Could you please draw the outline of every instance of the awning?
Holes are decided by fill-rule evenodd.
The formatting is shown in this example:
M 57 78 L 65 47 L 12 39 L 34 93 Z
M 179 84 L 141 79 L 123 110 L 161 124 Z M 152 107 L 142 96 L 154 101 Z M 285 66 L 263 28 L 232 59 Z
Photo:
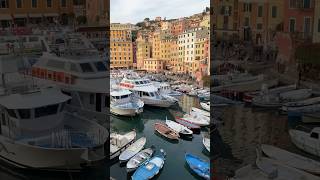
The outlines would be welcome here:
M 42 14 L 36 13 L 29 13 L 29 17 L 34 18 L 38 18 L 42 17 Z
M 44 13 L 43 15 L 46 17 L 56 17 L 60 15 L 57 13 Z
M 12 20 L 12 16 L 9 14 L 3 14 L 0 16 L 0 20 Z
M 14 14 L 14 18 L 27 18 L 27 14 Z

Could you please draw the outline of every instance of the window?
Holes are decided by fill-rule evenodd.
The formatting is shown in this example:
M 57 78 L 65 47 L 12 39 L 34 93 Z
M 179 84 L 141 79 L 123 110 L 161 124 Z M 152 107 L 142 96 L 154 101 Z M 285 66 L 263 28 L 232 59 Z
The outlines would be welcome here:
M 318 32 L 320 32 L 320 19 L 318 19 Z
M 90 104 L 94 104 L 94 99 L 95 101 L 94 94 L 90 94 L 89 102 Z
M 272 18 L 276 18 L 277 16 L 277 7 L 276 6 L 272 6 Z
M 247 17 L 246 16 L 244 26 L 249 26 L 249 18 Z
M 306 8 L 311 8 L 311 0 L 304 0 L 303 3 L 303 7 Z
M 263 8 L 264 7 L 260 6 L 258 8 L 258 17 L 262 17 L 263 15 Z
M 289 32 L 295 32 L 295 26 L 296 22 L 295 19 L 291 18 L 289 22 Z
M 257 29 L 260 30 L 262 29 L 262 24 L 260 23 L 257 24 Z
M 21 119 L 30 119 L 31 116 L 30 109 L 18 109 L 18 112 Z
M 37 8 L 37 3 L 38 5 L 37 1 L 38 0 L 32 0 L 32 8 Z
M 310 136 L 310 137 L 315 139 L 319 139 L 319 134 L 315 132 L 312 132 Z
M 66 0 L 61 0 L 61 1 L 60 4 L 61 2 L 61 7 L 66 7 Z
M 104 63 L 102 62 L 95 62 L 94 64 L 98 71 L 107 71 L 107 69 Z
M 52 7 L 52 0 L 47 0 L 47 6 L 48 8 Z
M 22 8 L 22 0 L 16 0 L 16 7 L 18 8 Z
M 91 63 L 80 63 L 80 66 L 83 72 L 94 72 L 94 71 L 91 65 L 89 64 Z
M 17 118 L 15 111 L 12 109 L 7 109 L 7 111 L 9 115 L 10 116 L 14 118 Z
M 9 8 L 9 0 L 0 0 L 0 8 Z
M 56 114 L 58 110 L 59 104 L 53 104 L 55 105 L 51 105 L 40 107 L 35 109 L 35 118 L 46 116 Z

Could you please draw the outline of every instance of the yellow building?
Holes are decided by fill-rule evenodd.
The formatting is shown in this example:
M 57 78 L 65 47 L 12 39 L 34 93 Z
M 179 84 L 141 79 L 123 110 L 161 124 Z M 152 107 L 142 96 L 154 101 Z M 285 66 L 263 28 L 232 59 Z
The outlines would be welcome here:
M 320 1 L 315 1 L 315 6 L 314 10 L 315 8 L 314 17 L 314 23 L 313 38 L 313 43 L 320 43 Z
M 118 68 L 125 69 L 131 69 L 133 66 L 133 48 L 131 35 L 131 31 L 129 30 L 115 30 L 111 29 L 110 34 L 110 63 L 111 69 L 120 69 Z
M 205 27 L 210 28 L 210 16 L 209 15 L 205 15 L 204 17 L 203 15 L 203 18 L 199 25 L 201 26 L 199 27 Z
M 179 58 L 179 49 L 178 40 L 176 37 L 171 40 L 170 61 L 170 66 L 171 64 L 170 70 L 173 72 L 178 73 L 182 73 L 183 71 L 183 63 L 180 63 Z
M 139 69 L 139 70 L 144 68 L 144 59 L 150 59 L 151 57 L 151 51 L 152 45 L 150 41 L 149 43 L 146 39 L 140 38 L 139 38 L 136 40 L 137 44 L 137 69 Z
M 144 62 L 144 70 L 146 70 L 148 72 L 154 72 L 156 73 L 163 72 L 164 68 L 164 61 L 160 59 L 151 58 L 149 59 L 145 59 Z
M 165 66 L 170 66 L 172 65 L 170 61 L 171 59 L 171 39 L 167 38 L 166 39 L 162 39 L 160 42 L 160 58 L 165 61 Z
M 216 18 L 215 16 L 215 22 L 211 22 L 216 26 L 216 38 L 220 40 L 221 39 L 228 39 L 232 36 L 236 34 L 238 34 L 238 0 L 213 0 L 214 8 L 213 6 Z
M 65 24 L 72 22 L 73 18 L 79 16 L 85 16 L 85 5 L 83 0 L 74 1 L 72 0 L 59 0 L 61 1 L 53 0 L 0 0 L 0 21 L 1 27 L 7 27 L 15 25 L 16 26 L 24 26 L 28 23 L 29 24 L 37 24 L 43 22 L 47 22 L 51 23 L 59 21 L 60 23 Z
M 274 0 L 269 0 L 268 3 L 269 9 L 268 26 L 269 30 L 274 31 L 278 28 L 281 28 L 283 22 L 284 14 L 284 1 Z
M 160 47 L 161 49 L 161 43 L 160 45 L 161 40 L 160 35 L 160 31 L 156 31 L 153 33 L 152 40 L 152 58 L 159 59 L 161 58 L 160 51 L 161 53 Z

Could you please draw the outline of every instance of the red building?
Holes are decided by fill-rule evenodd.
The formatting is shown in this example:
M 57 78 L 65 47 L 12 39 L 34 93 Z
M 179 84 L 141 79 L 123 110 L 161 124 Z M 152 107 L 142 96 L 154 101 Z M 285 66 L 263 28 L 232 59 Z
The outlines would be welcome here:
M 182 33 L 183 33 L 186 27 L 186 21 L 184 19 L 180 19 L 174 22 L 172 22 L 171 31 L 172 35 L 177 36 Z
M 313 25 L 314 19 L 313 21 L 314 16 L 315 8 L 314 10 L 315 0 L 285 0 L 284 7 L 284 11 L 283 32 L 278 32 L 276 36 L 276 44 L 278 47 L 279 52 L 278 53 L 278 57 L 277 61 L 279 66 L 284 67 L 282 71 L 286 72 L 295 71 L 297 67 L 296 68 L 296 63 L 294 55 L 295 55 L 295 50 L 299 45 L 312 42 Z

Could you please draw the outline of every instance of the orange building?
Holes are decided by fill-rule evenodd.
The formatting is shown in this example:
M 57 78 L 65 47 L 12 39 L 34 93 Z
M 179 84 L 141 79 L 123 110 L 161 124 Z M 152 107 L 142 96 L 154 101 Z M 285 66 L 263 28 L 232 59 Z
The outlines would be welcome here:
M 146 59 L 150 59 L 151 57 L 151 50 L 152 44 L 148 40 L 141 37 L 140 37 L 136 40 L 137 44 L 137 69 L 139 69 L 139 70 L 144 68 L 144 60 Z
M 53 23 L 54 22 L 60 21 L 60 23 L 65 24 L 71 23 L 75 17 L 85 15 L 85 7 L 84 0 L 80 0 L 76 1 L 72 0 L 59 0 L 61 1 L 53 0 L 1 0 L 0 7 L 0 23 L 2 27 L 17 26 L 24 26 L 28 23 L 29 24 L 37 24 L 43 22 Z
M 108 15 L 107 11 L 109 7 L 108 8 L 109 3 L 105 0 L 87 0 L 86 3 L 86 13 L 87 21 L 88 25 L 92 25 L 107 24 Z
M 149 59 L 145 59 L 144 62 L 144 70 L 146 70 L 148 72 L 153 72 L 158 73 L 163 72 L 164 68 L 164 61 L 160 59 L 157 59 L 151 58 Z

